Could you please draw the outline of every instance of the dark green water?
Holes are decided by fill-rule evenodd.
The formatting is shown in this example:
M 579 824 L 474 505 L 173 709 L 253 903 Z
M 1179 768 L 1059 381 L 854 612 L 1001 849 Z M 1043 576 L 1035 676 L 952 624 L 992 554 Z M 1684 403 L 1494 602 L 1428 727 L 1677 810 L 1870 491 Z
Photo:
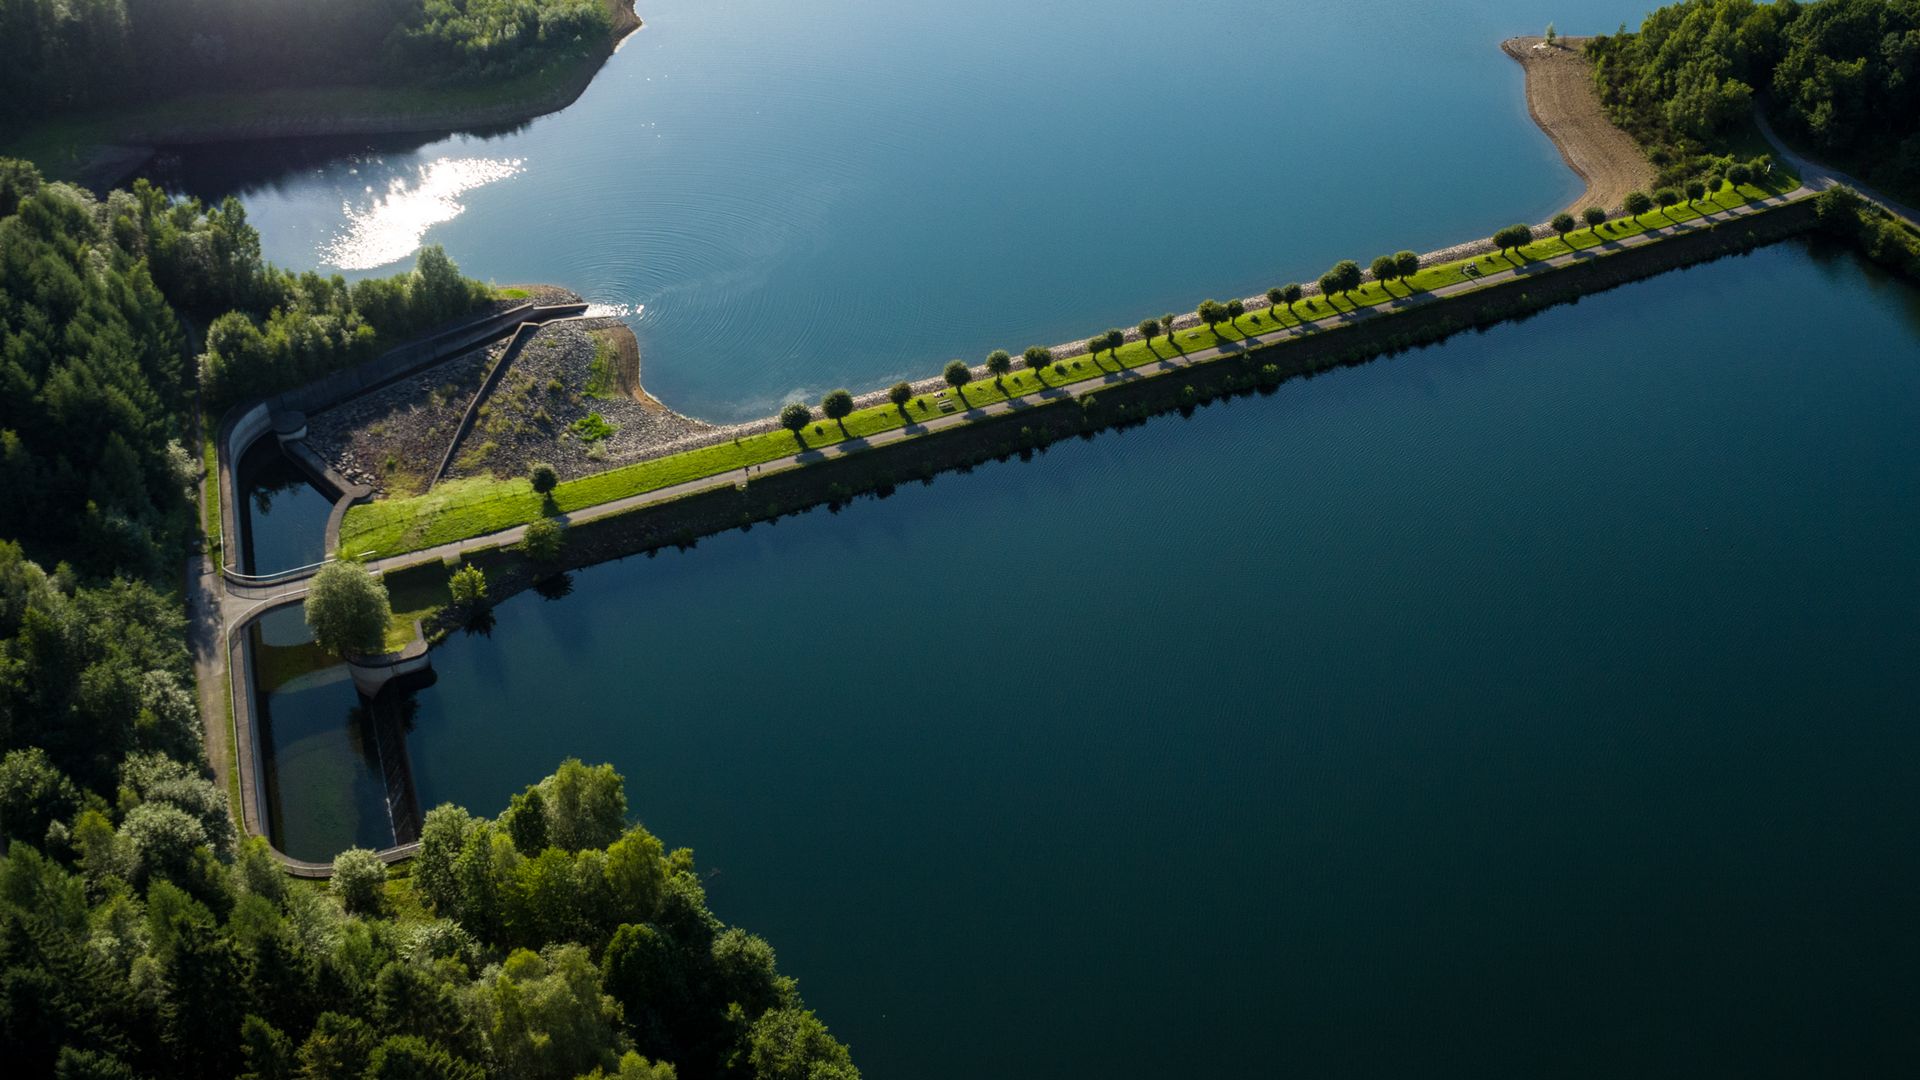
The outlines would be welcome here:
M 296 464 L 282 452 L 276 440 L 269 436 L 251 446 L 239 465 L 237 479 L 240 496 L 238 515 L 242 535 L 241 568 L 248 573 L 265 574 L 312 565 L 325 558 L 324 532 L 333 502 L 314 487 Z
M 275 661 L 291 654 L 287 670 L 313 669 L 312 638 L 299 605 L 273 610 L 250 627 L 257 692 L 258 732 L 264 751 L 270 839 L 278 849 L 304 857 L 326 860 L 348 846 L 384 848 L 394 841 L 369 714 L 343 665 L 324 666 L 270 686 L 265 675 L 282 664 Z
M 580 574 L 564 601 L 526 594 L 503 605 L 490 638 L 458 638 L 435 654 L 439 685 L 420 694 L 411 752 L 424 806 L 451 799 L 488 814 L 566 755 L 614 762 L 627 777 L 634 813 L 671 844 L 695 847 L 720 915 L 763 934 L 870 1076 L 887 1078 L 1340 1075 L 1881 1074 L 1919 1049 L 1911 1008 L 1920 990 L 1920 731 L 1920 296 L 1843 256 L 1787 245 L 1631 286 L 1453 342 L 963 476 Z

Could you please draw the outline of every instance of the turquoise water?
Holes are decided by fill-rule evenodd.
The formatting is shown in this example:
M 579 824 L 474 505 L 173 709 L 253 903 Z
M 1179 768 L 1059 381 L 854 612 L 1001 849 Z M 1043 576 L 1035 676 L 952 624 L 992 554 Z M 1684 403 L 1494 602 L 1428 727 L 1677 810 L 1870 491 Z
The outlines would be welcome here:
M 1610 292 L 1478 335 L 1095 439 L 854 504 L 579 573 L 563 601 L 525 594 L 502 605 L 490 637 L 456 638 L 435 653 L 439 684 L 420 695 L 410 747 L 423 806 L 450 799 L 489 814 L 566 754 L 618 765 L 637 818 L 701 858 L 716 912 L 769 937 L 806 994 L 873 1077 L 1701 1074 L 1871 1073 L 1913 1051 L 1920 763 L 1920 625 L 1920 293 L 1879 279 L 1850 258 L 1789 244 Z M 1796 298 L 1767 315 L 1756 297 Z
M 1174 8 L 1141 0 L 989 0 L 965 6 L 762 0 L 642 0 L 646 21 L 573 107 L 500 136 L 216 149 L 185 154 L 174 183 L 206 196 L 240 192 L 270 258 L 294 268 L 351 266 L 354 274 L 402 269 L 418 241 L 442 243 L 467 271 L 498 282 L 551 281 L 630 312 L 651 391 L 680 412 L 715 421 L 767 415 L 785 398 L 934 374 L 946 359 L 1063 340 L 1320 272 L 1337 259 L 1448 245 L 1518 220 L 1541 220 L 1574 198 L 1580 185 L 1525 113 L 1520 69 L 1496 45 L 1560 18 L 1562 31 L 1605 31 L 1640 17 L 1648 3 L 1607 0 L 1570 9 L 1542 0 L 1360 0 L 1344 4 L 1201 0 Z

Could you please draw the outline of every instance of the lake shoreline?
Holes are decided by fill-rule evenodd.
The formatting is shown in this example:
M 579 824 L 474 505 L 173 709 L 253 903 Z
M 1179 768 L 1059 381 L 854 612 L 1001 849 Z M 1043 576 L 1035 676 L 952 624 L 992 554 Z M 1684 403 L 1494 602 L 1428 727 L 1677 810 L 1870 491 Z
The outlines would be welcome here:
M 1594 204 L 1617 213 L 1628 191 L 1650 191 L 1658 178 L 1654 167 L 1632 138 L 1609 119 L 1594 89 L 1590 65 L 1579 50 L 1587 39 L 1561 37 L 1551 44 L 1541 37 L 1521 36 L 1502 41 L 1501 50 L 1522 66 L 1525 79 L 1525 95 L 1530 116 L 1555 145 L 1567 167 L 1582 179 L 1587 188 L 1564 209 L 1573 215 Z
M 65 117 L 18 134 L 6 153 L 35 161 L 49 176 L 66 179 L 101 192 L 129 181 L 168 147 L 334 137 L 429 135 L 472 129 L 507 128 L 565 109 L 579 99 L 609 59 L 644 24 L 634 11 L 634 0 L 608 0 L 615 21 L 609 40 L 589 51 L 514 80 L 503 87 L 296 87 L 250 93 L 202 95 L 162 102 L 129 116 L 124 109 L 109 117 Z
M 1617 217 L 1626 192 L 1637 188 L 1651 190 L 1655 175 L 1650 162 L 1628 135 L 1606 119 L 1588 78 L 1584 59 L 1563 48 L 1555 59 L 1570 57 L 1580 64 L 1576 73 L 1566 64 L 1529 60 L 1524 50 L 1544 39 L 1523 36 L 1504 40 L 1499 48 L 1522 66 L 1530 116 L 1560 151 L 1564 163 L 1588 185 L 1567 210 L 1574 213 L 1597 202 Z M 680 452 L 776 430 L 776 415 L 728 424 L 691 417 L 711 429 L 659 449 L 658 453 Z M 1497 246 L 1487 237 L 1420 253 L 1420 265 L 1429 266 L 1494 252 Z M 1070 359 L 1087 353 L 1086 340 L 1051 345 L 1049 351 L 1055 358 Z M 937 393 L 947 387 L 940 377 L 909 381 L 916 395 Z M 887 400 L 885 389 L 855 395 L 856 408 L 872 407 Z M 1202 324 L 1197 314 L 1190 310 L 1175 316 L 1173 331 L 1190 330 Z M 1240 298 L 1250 312 L 1268 306 L 1265 294 Z M 1550 223 L 1532 225 L 1535 240 L 1555 235 Z M 1317 282 L 1300 282 L 1304 297 L 1320 296 Z M 1121 328 L 1125 343 L 1142 339 L 1137 327 Z M 984 366 L 972 366 L 975 380 L 992 378 Z M 1560 38 L 1564 42 L 1583 42 L 1585 38 Z M 1366 281 L 1376 280 L 1370 271 L 1363 274 Z

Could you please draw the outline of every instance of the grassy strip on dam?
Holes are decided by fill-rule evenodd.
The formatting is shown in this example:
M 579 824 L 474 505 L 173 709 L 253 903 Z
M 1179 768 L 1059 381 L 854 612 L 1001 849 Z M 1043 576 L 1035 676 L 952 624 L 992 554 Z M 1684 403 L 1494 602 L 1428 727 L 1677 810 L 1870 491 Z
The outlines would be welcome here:
M 547 500 L 533 491 L 527 478 L 495 479 L 481 477 L 443 484 L 423 495 L 352 506 L 343 522 L 339 551 L 351 558 L 384 558 L 498 532 L 556 513 L 563 514 L 792 457 L 801 448 L 815 450 L 951 415 L 940 408 L 944 400 L 964 409 L 975 409 L 1047 389 L 1092 389 L 1103 376 L 1230 345 L 1278 328 L 1315 327 L 1339 315 L 1451 286 L 1542 260 L 1593 249 L 1779 194 L 1761 187 L 1728 188 L 1693 208 L 1683 204 L 1608 223 L 1598 232 L 1584 228 L 1524 245 L 1516 255 L 1492 253 L 1426 267 L 1399 283 L 1368 282 L 1347 296 L 1306 298 L 1295 305 L 1256 310 L 1231 323 L 1178 330 L 1171 342 L 1165 336 L 1129 342 L 1114 350 L 1064 359 L 1037 372 L 1023 367 L 997 380 L 981 378 L 959 389 L 917 395 L 902 409 L 888 403 L 854 411 L 843 424 L 816 420 L 797 438 L 785 430 L 776 430 L 645 461 L 561 483 Z M 1278 347 L 1298 337 L 1254 343 L 1252 349 Z M 1030 402 L 1037 408 L 1066 397 Z

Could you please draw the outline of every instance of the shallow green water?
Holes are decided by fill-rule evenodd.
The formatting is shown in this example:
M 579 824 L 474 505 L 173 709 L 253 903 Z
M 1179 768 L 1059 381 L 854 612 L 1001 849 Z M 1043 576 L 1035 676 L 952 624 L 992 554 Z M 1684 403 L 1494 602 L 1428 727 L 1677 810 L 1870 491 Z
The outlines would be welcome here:
M 503 605 L 490 638 L 458 638 L 435 654 L 439 685 L 420 694 L 411 751 L 424 806 L 451 799 L 488 814 L 566 755 L 613 762 L 627 775 L 634 813 L 672 844 L 696 848 L 719 914 L 765 936 L 872 1077 L 1598 1074 L 1876 1072 L 1915 1049 L 1920 753 L 1920 627 L 1920 294 L 1797 243 L 1655 279 L 1453 342 L 973 473 L 578 575 L 566 600 L 524 595 Z

